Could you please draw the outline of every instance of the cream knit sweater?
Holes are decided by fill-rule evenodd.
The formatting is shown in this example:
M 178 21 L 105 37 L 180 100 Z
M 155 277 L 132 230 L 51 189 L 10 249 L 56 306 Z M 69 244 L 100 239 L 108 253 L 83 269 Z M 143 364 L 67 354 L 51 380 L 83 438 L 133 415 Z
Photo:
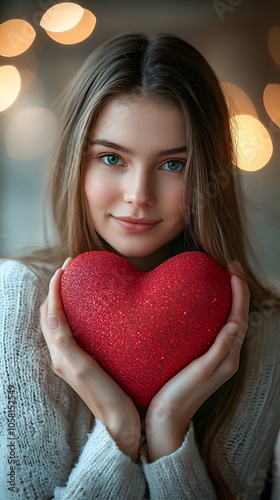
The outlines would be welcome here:
M 138 499 L 207 500 L 218 499 L 205 469 L 196 444 L 192 422 L 183 444 L 177 451 L 150 464 L 146 460 L 145 447 L 142 448 L 139 464 L 132 463 L 130 459 L 120 451 L 102 423 L 96 420 L 92 430 L 89 434 L 90 413 L 86 406 L 67 384 L 51 371 L 50 358 L 39 324 L 39 307 L 47 293 L 47 283 L 22 264 L 14 261 L 3 261 L 0 265 L 0 499 L 44 500 L 53 498 L 63 500 L 97 499 L 106 500 Z M 268 313 L 264 312 L 251 318 L 256 327 L 251 329 L 247 339 L 249 354 L 246 387 L 234 420 L 229 428 L 221 428 L 215 443 L 216 462 L 232 489 L 237 500 L 251 500 L 260 499 L 280 423 L 280 316 L 278 312 Z

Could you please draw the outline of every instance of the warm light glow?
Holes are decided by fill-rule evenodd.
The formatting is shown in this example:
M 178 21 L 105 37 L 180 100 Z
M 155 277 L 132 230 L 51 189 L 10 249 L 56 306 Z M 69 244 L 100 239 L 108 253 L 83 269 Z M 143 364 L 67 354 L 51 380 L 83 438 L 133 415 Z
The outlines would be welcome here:
M 249 171 L 255 171 L 264 167 L 268 162 L 272 156 L 273 148 L 271 138 L 263 124 L 257 119 L 249 115 L 236 115 L 232 120 L 232 130 L 236 146 L 237 164 L 239 168 Z
M 33 106 L 38 104 L 41 105 L 44 103 L 45 97 L 45 90 L 43 84 L 34 72 L 26 69 L 21 69 L 21 85 L 20 98 L 21 104 L 24 102 L 24 105 L 20 107 L 29 107 L 29 105 Z M 29 99 L 30 101 L 27 105 L 26 101 Z
M 0 112 L 6 109 L 12 105 L 16 99 L 19 93 L 21 86 L 21 80 L 20 75 L 18 71 L 14 66 L 10 65 L 0 67 Z
M 37 80 L 38 80 L 36 75 L 33 71 L 26 69 L 21 69 L 21 93 L 24 92 L 25 92 L 33 86 Z
M 280 85 L 278 84 L 268 84 L 265 89 L 264 91 L 263 98 L 265 108 L 269 116 L 274 123 L 279 127 L 280 127 Z
M 17 160 L 32 160 L 40 157 L 47 153 L 52 148 L 56 127 L 56 118 L 52 112 L 42 107 L 33 107 L 24 109 L 15 114 L 7 130 L 6 141 L 6 148 L 9 156 Z
M 55 5 L 46 11 L 41 20 L 40 24 L 45 30 L 53 32 L 63 32 L 71 29 L 78 24 L 84 14 L 84 9 L 80 5 L 73 3 L 66 2 L 68 3 L 60 3 Z
M 12 19 L 5 22 L 0 25 L 0 55 L 7 57 L 14 57 L 19 55 L 26 51 L 30 47 L 34 40 L 36 36 L 36 34 L 32 26 L 27 22 L 21 19 Z
M 42 83 L 33 71 L 25 69 L 21 69 L 20 72 L 21 84 L 20 91 L 19 95 L 15 104 L 2 112 L 6 117 L 14 118 L 17 114 L 20 109 L 37 106 L 43 106 L 45 101 L 46 96 L 44 87 Z
M 268 40 L 268 45 L 271 55 L 277 64 L 280 66 L 280 26 L 275 26 L 273 27 L 272 27 L 269 33 Z
M 59 43 L 68 45 L 73 44 L 79 43 L 89 37 L 95 27 L 96 23 L 96 17 L 88 10 L 84 8 L 84 13 L 80 21 L 75 27 L 70 30 L 62 32 L 57 33 L 46 30 L 47 34 L 54 40 Z
M 247 114 L 253 116 L 257 118 L 257 113 L 253 103 L 247 94 L 238 86 L 232 83 L 228 82 L 223 82 L 222 86 L 228 105 L 230 112 L 232 116 L 239 114 Z

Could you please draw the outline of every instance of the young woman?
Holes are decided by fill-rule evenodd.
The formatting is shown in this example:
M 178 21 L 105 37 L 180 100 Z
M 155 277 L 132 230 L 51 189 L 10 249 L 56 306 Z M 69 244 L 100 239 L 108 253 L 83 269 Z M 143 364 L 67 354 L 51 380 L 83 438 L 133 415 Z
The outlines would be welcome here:
M 0 264 L 1 378 L 1 423 L 0 464 L 1 498 L 60 499 L 230 499 L 249 500 L 261 498 L 279 427 L 280 397 L 279 298 L 255 277 L 247 261 L 250 249 L 245 237 L 237 170 L 234 164 L 228 109 L 217 77 L 202 56 L 186 42 L 172 35 L 157 35 L 151 38 L 137 33 L 122 35 L 104 44 L 90 56 L 72 82 L 60 104 L 58 138 L 50 169 L 50 197 L 57 237 L 57 245 L 22 261 L 5 260 Z M 231 272 L 232 309 L 227 322 L 208 351 L 182 370 L 162 387 L 145 410 L 141 410 L 111 377 L 75 342 L 63 310 L 60 294 L 60 282 L 65 268 L 73 257 L 90 250 L 106 250 L 122 256 L 143 271 L 148 271 L 180 252 L 195 250 L 207 253 Z

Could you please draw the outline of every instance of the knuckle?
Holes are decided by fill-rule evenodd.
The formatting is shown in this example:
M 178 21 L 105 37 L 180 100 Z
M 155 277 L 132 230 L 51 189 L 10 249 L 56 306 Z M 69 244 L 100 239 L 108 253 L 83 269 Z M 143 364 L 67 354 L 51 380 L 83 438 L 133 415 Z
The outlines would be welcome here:
M 226 354 L 230 351 L 232 344 L 232 339 L 228 334 L 227 336 L 222 338 L 218 346 L 218 349 L 221 355 L 225 355 Z
M 205 383 L 205 380 L 208 380 L 209 376 L 209 369 L 205 367 L 201 368 L 201 369 L 197 375 L 197 382 L 199 385 Z
M 54 337 L 54 341 L 56 346 L 61 350 L 61 349 L 65 349 L 67 345 L 68 339 L 64 334 L 58 333 L 60 334 L 53 335 Z
M 73 375 L 76 380 L 82 380 L 86 378 L 88 370 L 87 369 L 83 364 L 79 363 L 72 368 Z
M 56 376 L 62 377 L 63 373 L 62 369 L 61 368 L 58 364 L 54 363 L 52 363 L 51 367 L 54 374 L 58 375 Z
M 232 376 L 236 374 L 239 368 L 239 359 L 235 357 L 233 357 L 228 360 L 225 366 L 225 375 L 228 379 L 232 377 Z
M 235 359 L 232 359 L 229 365 L 229 367 L 230 373 L 234 374 L 238 371 L 239 367 L 239 359 L 237 358 L 233 358 Z

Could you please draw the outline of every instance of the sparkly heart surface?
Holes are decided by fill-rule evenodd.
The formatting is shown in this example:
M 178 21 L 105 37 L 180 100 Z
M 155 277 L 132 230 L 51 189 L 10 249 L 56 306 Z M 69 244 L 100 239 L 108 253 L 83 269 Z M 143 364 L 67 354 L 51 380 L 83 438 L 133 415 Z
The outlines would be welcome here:
M 147 407 L 153 397 L 167 381 L 192 361 L 207 351 L 222 327 L 226 323 L 231 307 L 231 294 L 230 277 L 227 271 L 208 255 L 201 252 L 187 252 L 176 255 L 149 272 L 141 272 L 130 263 L 121 257 L 105 251 L 92 251 L 81 254 L 73 260 L 64 272 L 61 283 L 61 295 L 65 312 L 74 336 L 79 345 L 92 356 L 119 384 L 138 406 Z

